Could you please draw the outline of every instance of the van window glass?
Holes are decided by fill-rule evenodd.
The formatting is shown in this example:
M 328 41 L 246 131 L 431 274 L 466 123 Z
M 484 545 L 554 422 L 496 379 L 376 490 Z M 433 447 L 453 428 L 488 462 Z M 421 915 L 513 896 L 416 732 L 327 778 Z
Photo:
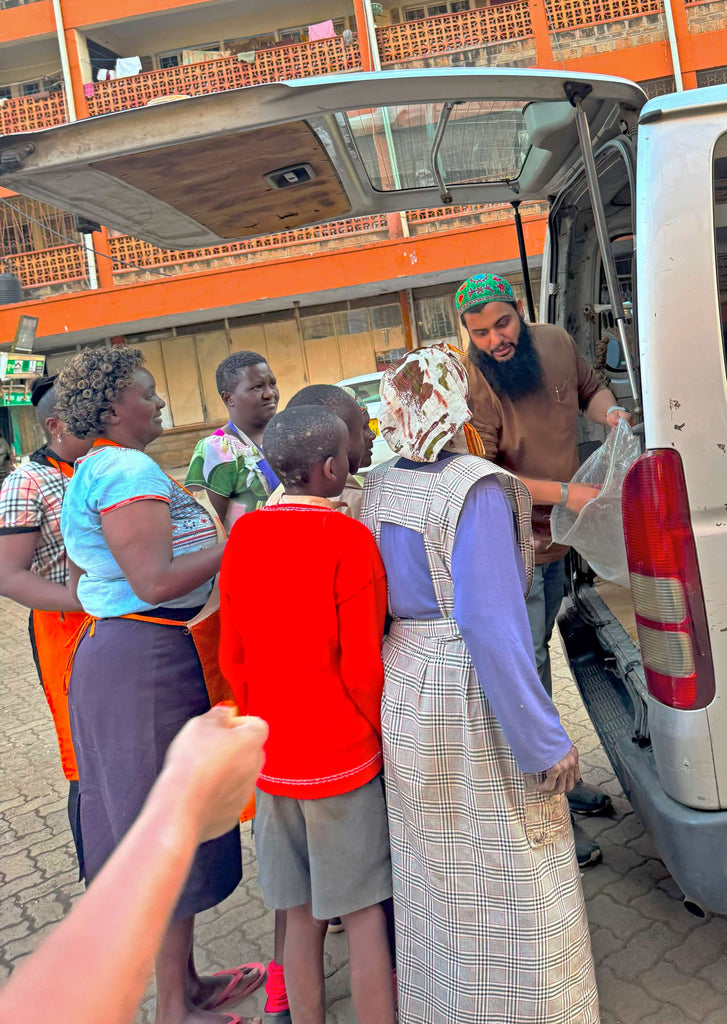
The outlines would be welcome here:
M 439 162 L 446 183 L 489 182 L 517 179 L 530 148 L 529 138 L 524 119 L 522 101 L 487 101 L 457 103 L 448 120 L 439 154 Z M 382 191 L 432 186 L 436 182 L 431 170 L 431 152 L 442 103 L 385 107 L 350 113 L 345 117 L 373 188 Z
M 714 212 L 717 284 L 721 321 L 722 336 L 727 360 L 727 133 L 719 138 L 715 147 L 714 164 Z

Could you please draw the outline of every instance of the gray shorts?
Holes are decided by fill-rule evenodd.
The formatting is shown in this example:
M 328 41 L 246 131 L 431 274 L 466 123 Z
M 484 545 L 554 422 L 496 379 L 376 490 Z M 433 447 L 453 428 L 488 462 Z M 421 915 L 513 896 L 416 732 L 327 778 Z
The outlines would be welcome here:
M 391 867 L 387 817 L 381 777 L 377 777 L 352 792 L 324 798 L 302 800 L 256 791 L 255 841 L 259 869 L 258 880 L 267 906 L 272 909 L 286 909 L 311 902 L 313 917 L 323 920 L 342 916 L 383 901 L 392 895 Z

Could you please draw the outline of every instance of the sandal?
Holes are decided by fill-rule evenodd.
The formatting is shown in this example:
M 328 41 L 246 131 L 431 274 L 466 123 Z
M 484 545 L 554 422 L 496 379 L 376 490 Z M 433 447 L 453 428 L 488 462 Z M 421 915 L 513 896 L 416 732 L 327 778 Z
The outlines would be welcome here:
M 200 1008 L 211 1011 L 219 1008 L 227 1002 L 233 1001 L 238 1002 L 254 992 L 265 982 L 267 973 L 264 963 L 251 962 L 232 969 L 215 972 L 212 976 L 231 976 L 229 982 L 213 1000 Z M 246 974 L 250 974 L 257 969 L 258 974 L 248 982 L 248 984 L 238 989 Z M 231 1020 L 230 1024 L 237 1024 L 242 1019 Z

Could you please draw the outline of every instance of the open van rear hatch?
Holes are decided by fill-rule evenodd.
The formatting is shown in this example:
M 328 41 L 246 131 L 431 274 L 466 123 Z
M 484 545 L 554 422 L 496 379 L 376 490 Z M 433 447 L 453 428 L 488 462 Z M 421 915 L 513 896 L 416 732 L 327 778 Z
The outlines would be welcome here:
M 604 76 L 580 77 L 536 70 L 465 69 L 404 71 L 332 76 L 250 87 L 106 115 L 36 132 L 0 138 L 0 185 L 166 248 L 195 248 L 341 218 L 455 204 L 496 203 L 539 199 L 554 195 L 581 160 L 574 94 L 580 95 L 594 147 L 634 127 L 646 96 L 632 82 Z

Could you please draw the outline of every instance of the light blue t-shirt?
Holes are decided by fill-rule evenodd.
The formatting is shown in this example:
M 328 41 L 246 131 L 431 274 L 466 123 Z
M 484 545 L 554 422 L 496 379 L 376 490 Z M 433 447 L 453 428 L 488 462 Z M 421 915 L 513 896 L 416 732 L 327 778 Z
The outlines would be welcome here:
M 85 611 L 97 617 L 111 617 L 151 610 L 154 606 L 144 602 L 136 596 L 109 549 L 102 531 L 102 518 L 105 513 L 137 500 L 158 499 L 168 503 L 172 524 L 172 557 L 213 546 L 217 539 L 216 530 L 211 516 L 180 486 L 163 472 L 150 457 L 137 450 L 115 446 L 95 447 L 79 460 L 65 492 L 61 517 L 61 527 L 66 549 L 71 560 L 85 571 L 78 584 L 78 597 Z M 165 602 L 166 607 L 192 608 L 204 604 L 211 591 L 211 579 L 187 595 Z

